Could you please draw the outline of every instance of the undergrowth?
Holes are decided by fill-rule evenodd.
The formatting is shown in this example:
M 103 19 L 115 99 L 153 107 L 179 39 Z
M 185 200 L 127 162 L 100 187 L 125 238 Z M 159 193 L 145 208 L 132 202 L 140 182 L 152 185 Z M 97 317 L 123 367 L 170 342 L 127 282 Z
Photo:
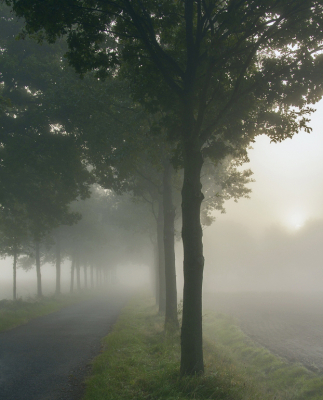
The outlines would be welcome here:
M 204 317 L 204 350 L 206 371 L 204 375 L 184 378 L 179 376 L 180 352 L 180 332 L 170 335 L 164 333 L 164 319 L 157 312 L 151 301 L 142 298 L 133 300 L 123 311 L 112 331 L 103 341 L 102 353 L 93 361 L 92 375 L 87 379 L 84 400 L 186 400 L 190 399 L 207 400 L 323 400 L 323 379 L 297 365 L 291 365 L 262 348 L 257 347 L 242 333 L 233 320 L 226 316 L 208 315 Z

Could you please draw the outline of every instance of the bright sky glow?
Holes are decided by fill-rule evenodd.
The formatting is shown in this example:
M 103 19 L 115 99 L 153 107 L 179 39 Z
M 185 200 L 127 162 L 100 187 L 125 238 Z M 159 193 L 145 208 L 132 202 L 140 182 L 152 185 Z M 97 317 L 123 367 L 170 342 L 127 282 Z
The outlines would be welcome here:
M 291 228 L 299 228 L 306 223 L 306 220 L 323 219 L 323 100 L 313 107 L 318 110 L 312 115 L 310 126 L 314 129 L 310 134 L 303 132 L 281 143 L 273 143 L 265 136 L 258 137 L 249 153 L 250 163 L 245 166 L 254 172 L 253 178 L 257 181 L 249 185 L 252 189 L 251 199 L 243 199 L 235 203 L 231 201 L 226 203 L 227 214 L 222 215 L 216 214 L 217 219 L 239 222 L 247 227 L 257 231 L 265 229 L 272 225 L 280 225 Z

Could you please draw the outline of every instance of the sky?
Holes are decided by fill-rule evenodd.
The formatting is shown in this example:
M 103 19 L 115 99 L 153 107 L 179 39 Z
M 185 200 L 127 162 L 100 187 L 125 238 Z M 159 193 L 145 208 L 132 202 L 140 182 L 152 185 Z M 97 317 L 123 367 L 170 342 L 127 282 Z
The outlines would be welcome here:
M 204 230 L 204 252 L 205 256 L 204 289 L 208 291 L 252 291 L 256 290 L 273 291 L 322 291 L 323 271 L 322 261 L 323 257 L 323 100 L 315 106 L 316 112 L 312 114 L 310 126 L 314 129 L 310 134 L 302 132 L 280 143 L 273 143 L 265 136 L 258 137 L 249 153 L 250 163 L 245 165 L 252 170 L 255 182 L 248 184 L 252 191 L 249 199 L 241 199 L 236 203 L 230 199 L 225 205 L 226 214 L 216 214 L 216 222 Z
M 226 214 L 222 215 L 216 214 L 217 221 L 230 221 L 241 222 L 247 227 L 258 232 L 273 224 L 280 224 L 291 230 L 300 228 L 310 219 L 323 218 L 323 100 L 315 106 L 316 112 L 312 114 L 310 126 L 314 129 L 311 133 L 300 132 L 291 139 L 287 139 L 280 143 L 270 143 L 269 138 L 263 135 L 258 138 L 249 151 L 250 163 L 245 165 L 254 172 L 253 178 L 256 182 L 249 184 L 252 191 L 249 199 L 243 199 L 236 203 L 229 201 L 226 205 Z

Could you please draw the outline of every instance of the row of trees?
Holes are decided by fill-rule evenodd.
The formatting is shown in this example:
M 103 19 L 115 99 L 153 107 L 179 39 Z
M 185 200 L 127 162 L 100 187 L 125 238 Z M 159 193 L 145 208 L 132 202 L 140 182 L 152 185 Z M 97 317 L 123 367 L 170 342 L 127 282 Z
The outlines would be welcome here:
M 73 292 L 74 288 L 80 290 L 81 274 L 81 266 L 84 270 L 84 287 L 93 287 L 95 281 L 101 276 L 100 283 L 102 284 L 108 278 L 116 283 L 116 272 L 118 265 L 127 264 L 131 261 L 135 265 L 150 265 L 152 259 L 148 237 L 151 221 L 143 218 L 145 208 L 143 204 L 135 204 L 127 195 L 121 198 L 94 186 L 91 191 L 91 198 L 83 201 L 78 201 L 71 204 L 71 209 L 81 217 L 78 222 L 73 225 L 62 225 L 50 232 L 40 243 L 39 254 L 40 265 L 50 263 L 56 265 L 56 294 L 61 294 L 61 266 L 64 260 L 70 260 L 71 267 L 70 286 L 70 291 Z M 27 239 L 22 243 L 21 250 L 22 255 L 18 261 L 18 265 L 27 270 L 33 267 L 36 263 L 36 253 L 32 241 Z M 42 296 L 41 273 L 37 274 L 38 296 Z M 17 254 L 14 258 L 14 275 L 16 271 Z M 16 293 L 16 283 L 14 278 L 13 286 L 14 298 Z M 1 250 L 5 255 L 6 248 L 1 246 Z M 87 272 L 90 268 L 89 286 Z M 127 228 L 124 226 L 127 221 Z
M 165 260 L 166 282 L 173 282 L 173 250 L 168 251 L 167 234 L 173 235 L 174 208 L 169 197 L 170 165 L 184 171 L 181 195 L 182 213 L 182 235 L 184 250 L 184 286 L 181 343 L 182 348 L 181 374 L 203 373 L 202 330 L 202 287 L 204 260 L 202 239 L 201 208 L 203 198 L 201 176 L 205 160 L 210 160 L 214 166 L 223 165 L 224 160 L 246 158 L 246 149 L 258 134 L 266 133 L 274 141 L 282 140 L 307 127 L 307 117 L 311 110 L 307 105 L 318 101 L 322 95 L 322 78 L 323 5 L 320 0 L 267 1 L 259 0 L 242 1 L 230 0 L 141 1 L 118 0 L 69 0 L 62 2 L 55 0 L 6 0 L 17 15 L 25 18 L 26 32 L 40 41 L 67 45 L 66 59 L 82 75 L 91 70 L 99 80 L 88 85 L 94 103 L 86 109 L 91 113 L 82 115 L 85 109 L 82 101 L 89 92 L 85 88 L 82 97 L 71 79 L 65 87 L 68 99 L 62 97 L 61 106 L 54 102 L 57 119 L 49 124 L 51 128 L 73 133 L 72 139 L 81 144 L 82 153 L 94 167 L 93 173 L 102 185 L 120 191 L 134 189 L 141 162 L 147 159 L 149 163 L 145 168 L 163 171 L 163 189 Z M 36 100 L 44 93 L 42 89 L 34 90 L 26 86 Z M 51 94 L 56 95 L 60 84 L 51 85 Z M 166 310 L 174 310 L 174 306 L 166 304 Z M 99 81 L 111 77 L 104 83 Z M 93 126 L 94 119 L 99 125 Z
M 3 93 L 9 101 L 7 110 L 2 114 L 4 139 L 11 138 L 11 148 L 7 140 L 3 140 L 3 164 L 2 175 L 11 174 L 7 181 L 11 186 L 4 187 L 2 207 L 2 253 L 14 256 L 14 276 L 18 254 L 30 251 L 36 259 L 38 288 L 37 293 L 41 296 L 40 243 L 48 241 L 48 235 L 58 242 L 62 242 L 59 232 L 72 231 L 67 225 L 75 224 L 81 217 L 80 213 L 68 209 L 71 200 L 77 197 L 83 199 L 89 196 L 89 184 L 95 180 L 105 187 L 121 193 L 130 191 L 148 204 L 157 224 L 156 244 L 158 257 L 158 268 L 156 274 L 158 278 L 157 297 L 161 312 L 166 310 L 166 322 L 177 325 L 177 305 L 174 242 L 174 230 L 175 208 L 179 209 L 181 174 L 175 176 L 170 160 L 171 150 L 165 140 L 157 142 L 147 134 L 155 129 L 160 137 L 159 115 L 148 114 L 132 100 L 124 82 L 114 79 L 102 83 L 89 76 L 81 81 L 63 61 L 62 42 L 54 46 L 39 45 L 27 38 L 22 41 L 15 40 L 21 29 L 20 24 L 11 19 L 7 9 L 3 7 L 3 29 L 2 46 L 5 50 L 1 56 Z M 209 213 L 215 208 L 223 210 L 223 199 L 232 196 L 237 197 L 247 195 L 249 191 L 243 185 L 249 181 L 250 171 L 237 172 L 238 161 L 227 159 L 216 167 L 212 162 L 205 169 L 205 188 L 208 198 L 203 211 L 204 224 L 209 224 L 212 218 Z M 23 140 L 32 135 L 33 140 L 28 148 L 20 146 Z M 26 167 L 32 170 L 32 178 L 26 179 Z M 60 186 L 53 180 L 58 172 Z M 63 208 L 55 210 L 58 200 Z M 175 205 L 172 199 L 172 193 L 175 188 Z M 57 292 L 59 292 L 59 267 L 58 271 Z M 46 184 L 55 192 L 50 194 Z M 164 260 L 164 248 L 166 253 L 166 264 Z M 91 172 L 85 165 L 91 165 Z M 167 276 L 167 286 L 165 282 L 165 271 Z M 64 185 L 60 184 L 64 176 Z M 164 236 L 164 218 L 166 222 Z

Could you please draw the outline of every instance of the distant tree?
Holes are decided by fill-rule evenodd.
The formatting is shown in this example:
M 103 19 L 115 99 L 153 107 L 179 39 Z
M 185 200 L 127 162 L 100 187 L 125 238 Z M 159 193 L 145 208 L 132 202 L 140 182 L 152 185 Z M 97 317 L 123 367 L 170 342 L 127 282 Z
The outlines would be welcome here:
M 41 296 L 41 279 L 39 253 L 40 242 L 53 229 L 63 223 L 73 224 L 79 217 L 69 211 L 69 203 L 78 197 L 84 198 L 89 195 L 89 186 L 93 180 L 82 159 L 82 151 L 75 138 L 64 131 L 55 122 L 53 110 L 60 99 L 56 97 L 55 102 L 50 89 L 64 73 L 61 67 L 61 59 L 62 51 L 60 45 L 53 47 L 46 45 L 40 47 L 31 40 L 17 41 L 15 37 L 22 26 L 11 18 L 7 8 L 1 3 L 2 17 L 0 23 L 0 40 L 2 51 L 0 55 L 1 76 L 0 76 L 2 95 L 8 102 L 5 112 L 0 113 L 0 155 L 1 159 L 0 170 L 0 204 L 4 214 L 9 215 L 16 208 L 23 211 L 27 222 L 20 225 L 20 229 L 27 229 L 20 236 L 28 235 L 34 243 L 34 253 L 36 257 L 37 285 L 37 294 Z
M 24 209 L 19 207 L 19 205 L 14 204 L 9 208 L 4 208 L 0 209 L 0 254 L 4 257 L 8 256 L 13 257 L 13 300 L 17 300 L 17 264 L 18 258 L 21 254 L 25 254 L 29 252 L 29 240 L 26 214 Z

